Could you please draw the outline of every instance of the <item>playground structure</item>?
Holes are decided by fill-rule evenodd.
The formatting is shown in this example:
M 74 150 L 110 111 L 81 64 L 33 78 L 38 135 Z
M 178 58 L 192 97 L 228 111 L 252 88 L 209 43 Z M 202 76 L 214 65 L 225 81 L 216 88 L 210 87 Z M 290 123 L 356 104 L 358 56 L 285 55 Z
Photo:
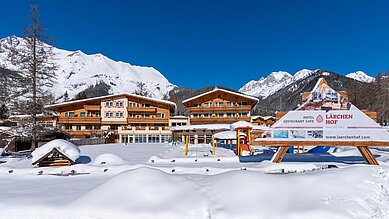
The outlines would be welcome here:
M 252 145 L 251 132 L 254 126 L 250 123 L 245 121 L 238 121 L 230 125 L 230 131 L 225 131 L 214 134 L 210 137 L 212 148 L 212 155 L 216 155 L 216 140 L 229 140 L 231 146 L 232 141 L 236 141 L 236 155 L 240 156 L 244 155 L 248 155 L 252 154 L 253 150 L 251 146 Z M 187 156 L 189 151 L 190 135 L 186 135 L 185 140 L 184 155 Z M 204 140 L 207 142 L 207 139 Z

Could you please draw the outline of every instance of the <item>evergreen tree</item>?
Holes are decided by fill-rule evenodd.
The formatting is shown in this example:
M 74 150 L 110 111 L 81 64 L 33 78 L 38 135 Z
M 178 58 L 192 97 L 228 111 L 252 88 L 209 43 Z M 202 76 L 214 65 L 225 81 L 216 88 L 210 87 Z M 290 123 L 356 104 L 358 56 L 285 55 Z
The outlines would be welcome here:
M 69 96 L 66 90 L 63 97 L 64 101 L 64 102 L 68 102 L 69 100 Z
M 8 118 L 8 110 L 5 104 L 2 104 L 0 107 L 0 119 L 3 120 Z
M 135 94 L 142 96 L 149 97 L 152 95 L 147 91 L 147 85 L 143 82 L 137 82 L 137 89 L 135 90 Z

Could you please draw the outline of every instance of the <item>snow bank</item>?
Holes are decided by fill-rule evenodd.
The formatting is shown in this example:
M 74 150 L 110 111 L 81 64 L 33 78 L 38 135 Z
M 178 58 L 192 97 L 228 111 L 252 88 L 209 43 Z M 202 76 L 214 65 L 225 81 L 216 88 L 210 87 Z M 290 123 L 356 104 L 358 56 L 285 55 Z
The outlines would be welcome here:
M 214 138 L 217 139 L 236 139 L 236 135 L 237 135 L 235 131 L 224 131 L 222 132 L 221 132 L 214 134 Z M 240 133 L 241 136 L 245 136 L 246 134 L 244 133 Z
M 36 149 L 32 153 L 32 163 L 34 163 L 51 151 L 51 150 L 55 148 L 59 151 L 64 155 L 74 162 L 80 155 L 80 149 L 72 143 L 65 140 L 59 139 L 55 139 Z
M 106 153 L 108 154 L 104 154 L 100 155 L 97 157 L 96 158 L 92 164 L 93 165 L 120 165 L 125 164 L 125 160 L 119 156 L 114 154 L 112 154 Z
M 185 177 L 176 176 L 167 174 L 161 171 L 148 168 L 139 168 L 139 169 L 127 171 L 117 175 L 101 185 L 95 188 L 85 195 L 71 204 L 71 207 L 78 209 L 80 215 L 86 215 L 92 218 L 109 215 L 111 219 L 124 216 L 128 218 L 202 218 L 207 218 L 207 208 L 206 201 L 194 182 Z

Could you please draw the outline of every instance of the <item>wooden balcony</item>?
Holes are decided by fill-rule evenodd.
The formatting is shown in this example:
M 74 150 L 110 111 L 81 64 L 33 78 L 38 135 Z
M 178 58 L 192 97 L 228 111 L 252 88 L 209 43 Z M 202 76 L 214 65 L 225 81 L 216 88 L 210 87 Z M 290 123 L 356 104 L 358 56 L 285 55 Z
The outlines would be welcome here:
M 157 108 L 153 107 L 127 107 L 127 111 L 131 112 L 135 112 L 150 113 L 155 113 L 157 112 Z
M 102 132 L 101 130 L 65 130 L 65 132 L 66 132 L 72 136 L 100 136 Z
M 225 123 L 233 123 L 239 121 L 245 121 L 250 122 L 250 118 L 248 117 L 214 117 L 210 118 L 190 118 L 190 123 L 193 124 L 208 124 Z
M 83 106 L 85 110 L 90 111 L 100 111 L 101 110 L 101 106 L 99 105 L 85 105 Z
M 127 123 L 161 123 L 166 124 L 168 123 L 168 119 L 166 118 L 127 118 Z
M 249 111 L 251 110 L 251 106 L 249 105 L 246 105 L 242 106 L 233 106 L 215 107 L 189 107 L 189 111 L 192 112 L 207 112 L 224 111 Z
M 99 117 L 59 117 L 59 119 L 58 123 L 63 124 L 100 124 L 101 122 L 101 118 Z

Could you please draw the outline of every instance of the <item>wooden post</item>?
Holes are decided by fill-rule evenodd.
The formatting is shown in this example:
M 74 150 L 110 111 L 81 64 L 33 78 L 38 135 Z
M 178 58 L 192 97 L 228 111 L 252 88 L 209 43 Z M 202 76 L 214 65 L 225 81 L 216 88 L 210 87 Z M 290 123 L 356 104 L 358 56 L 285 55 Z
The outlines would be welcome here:
M 358 147 L 357 147 L 360 152 L 365 159 L 368 164 L 373 165 L 379 165 L 377 161 L 374 156 L 370 150 L 367 146 L 360 146 Z
M 237 144 L 236 153 L 238 156 L 242 155 L 240 153 L 240 131 L 241 130 L 237 129 Z
M 279 149 L 274 155 L 272 159 L 272 162 L 276 163 L 280 163 L 282 160 L 287 151 L 288 151 L 289 147 L 287 146 L 282 146 L 280 147 L 279 148 Z
M 215 146 L 214 135 L 212 135 L 212 151 L 213 155 L 216 155 L 216 150 Z
M 186 142 L 184 150 L 184 155 L 187 156 L 188 152 L 189 137 L 187 134 L 186 138 Z

